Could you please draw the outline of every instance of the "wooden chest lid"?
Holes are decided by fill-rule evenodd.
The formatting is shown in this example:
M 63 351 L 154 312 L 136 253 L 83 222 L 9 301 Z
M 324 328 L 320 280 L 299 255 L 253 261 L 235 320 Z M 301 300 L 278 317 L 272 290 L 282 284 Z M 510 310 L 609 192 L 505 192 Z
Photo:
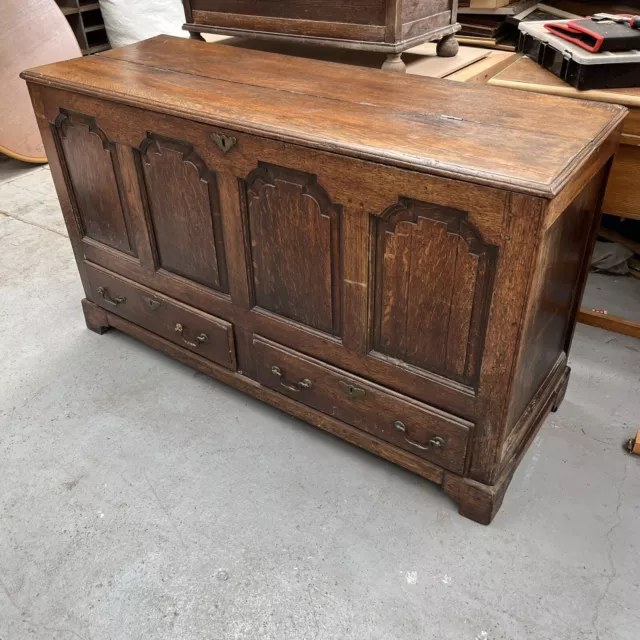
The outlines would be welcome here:
M 554 196 L 606 138 L 614 133 L 626 114 L 624 107 L 443 80 L 409 76 L 165 36 L 160 36 L 95 56 L 40 67 L 23 73 L 25 80 L 246 132 L 320 149 L 420 171 L 549 198 Z

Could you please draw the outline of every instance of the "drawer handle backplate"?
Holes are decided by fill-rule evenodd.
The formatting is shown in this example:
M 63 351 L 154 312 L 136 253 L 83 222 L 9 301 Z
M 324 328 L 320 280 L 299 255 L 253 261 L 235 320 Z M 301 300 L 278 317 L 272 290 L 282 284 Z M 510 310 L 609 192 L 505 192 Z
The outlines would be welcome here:
M 126 302 L 126 298 L 122 296 L 117 296 L 113 299 L 110 295 L 108 289 L 100 285 L 97 289 L 98 293 L 105 302 L 111 305 L 116 306 L 120 304 L 124 304 Z
M 312 383 L 309 379 L 305 378 L 296 384 L 292 384 L 285 382 L 284 375 L 281 370 L 278 366 L 272 366 L 271 372 L 280 379 L 280 385 L 285 388 L 291 391 L 295 392 L 299 392 L 304 389 L 308 389 L 312 387 Z
M 446 441 L 438 435 L 431 438 L 426 446 L 411 440 L 405 434 L 405 441 L 409 444 L 422 450 L 427 450 L 432 448 L 437 449 L 442 449 L 446 447 Z M 407 427 L 402 421 L 396 421 L 392 424 L 396 429 L 406 434 L 407 434 Z
M 193 348 L 197 347 L 208 340 L 208 336 L 204 333 L 200 333 L 196 338 L 195 341 L 191 341 L 186 338 L 184 334 L 184 326 L 180 323 L 176 323 L 175 327 L 175 331 L 180 334 L 183 342 L 189 346 Z

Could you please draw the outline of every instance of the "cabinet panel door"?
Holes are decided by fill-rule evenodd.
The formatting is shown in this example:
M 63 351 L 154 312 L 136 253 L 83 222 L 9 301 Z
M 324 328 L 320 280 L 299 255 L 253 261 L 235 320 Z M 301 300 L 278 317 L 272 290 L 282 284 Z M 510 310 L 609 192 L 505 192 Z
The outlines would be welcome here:
M 62 110 L 54 124 L 62 151 L 61 157 L 66 168 L 71 193 L 75 203 L 76 216 L 80 234 L 118 250 L 136 256 L 135 245 L 129 224 L 128 214 L 121 198 L 121 177 L 115 151 L 115 144 L 109 140 L 94 117 Z
M 479 234 L 467 221 L 465 212 L 422 201 L 400 198 L 399 202 L 385 210 L 375 224 L 376 234 L 374 338 L 374 351 L 422 369 L 435 372 L 466 384 L 473 384 L 477 377 L 495 262 L 495 247 L 485 244 Z
M 151 133 L 141 144 L 140 151 L 143 177 L 157 259 L 158 267 L 211 288 L 228 292 L 228 283 L 216 175 L 195 151 L 192 143 L 175 140 Z
M 246 225 L 251 255 L 251 281 L 254 305 L 324 332 L 338 336 L 341 332 L 341 300 L 340 237 L 341 209 L 318 182 L 315 175 L 260 162 L 259 168 L 251 172 L 245 182 L 245 207 Z

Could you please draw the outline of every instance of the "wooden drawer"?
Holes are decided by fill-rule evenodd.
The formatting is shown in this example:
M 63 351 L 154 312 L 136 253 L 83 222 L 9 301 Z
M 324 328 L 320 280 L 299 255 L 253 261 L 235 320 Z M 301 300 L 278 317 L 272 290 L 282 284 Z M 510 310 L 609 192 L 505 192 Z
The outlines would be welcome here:
M 623 134 L 636 136 L 640 136 L 640 109 L 638 108 L 629 107 L 629 112 L 624 122 L 623 129 Z
M 257 379 L 261 384 L 426 459 L 457 473 L 463 473 L 467 447 L 472 423 L 423 404 L 413 401 L 374 384 L 286 348 L 259 336 L 254 336 L 253 343 Z
M 107 310 L 120 316 L 170 341 L 231 370 L 236 370 L 236 359 L 232 325 L 228 322 L 194 309 L 126 279 L 122 278 L 95 266 L 87 264 L 87 272 L 95 303 Z
M 615 156 L 609 177 L 603 207 L 604 213 L 628 218 L 640 219 L 640 206 L 634 191 L 640 166 L 640 146 L 621 144 Z

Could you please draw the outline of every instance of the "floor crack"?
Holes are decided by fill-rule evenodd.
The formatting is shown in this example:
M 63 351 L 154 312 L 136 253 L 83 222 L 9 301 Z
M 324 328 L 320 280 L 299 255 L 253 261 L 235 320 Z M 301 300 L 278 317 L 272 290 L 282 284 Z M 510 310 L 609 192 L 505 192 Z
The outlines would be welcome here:
M 10 218 L 31 226 L 38 228 L 42 230 L 54 233 L 62 237 L 68 238 L 68 235 L 55 230 L 45 226 L 26 220 L 22 218 L 6 212 L 0 211 L 0 215 L 4 215 Z
M 86 640 L 85 638 L 75 631 L 73 629 L 65 628 L 50 627 L 40 624 L 35 623 L 28 620 L 24 620 L 23 622 L 28 625 L 45 630 L 54 632 L 58 632 L 67 633 L 72 635 L 80 640 Z
M 613 442 L 608 442 L 597 438 L 588 434 L 582 428 L 582 436 L 590 440 L 614 449 L 619 449 L 619 443 Z M 556 429 L 560 429 L 574 433 L 576 432 L 576 428 L 572 425 L 568 425 L 562 424 L 558 422 L 554 422 L 553 425 Z
M 26 171 L 25 172 L 21 171 L 13 177 L 7 179 L 0 182 L 0 187 L 23 179 L 30 176 L 40 173 L 47 170 L 46 162 L 43 166 Z
M 614 531 L 622 522 L 622 518 L 620 512 L 623 501 L 623 488 L 627 477 L 630 464 L 627 458 L 624 469 L 623 475 L 617 487 L 618 499 L 617 505 L 615 513 L 616 517 L 615 523 L 610 527 L 605 536 L 607 543 L 607 557 L 610 567 L 610 572 L 607 577 L 607 583 L 601 595 L 598 599 L 594 606 L 594 611 L 591 623 L 596 636 L 596 640 L 600 640 L 600 633 L 598 629 L 598 624 L 600 616 L 600 610 L 604 601 L 607 597 L 612 584 L 618 575 L 618 570 L 613 559 L 613 552 L 614 546 L 611 537 Z
M 23 617 L 21 620 L 22 623 L 33 627 L 55 632 L 64 632 L 72 635 L 80 640 L 85 640 L 85 638 L 72 629 L 51 627 L 46 626 L 32 621 L 28 612 L 22 610 L 22 608 L 17 604 L 8 588 L 0 577 L 0 586 L 6 595 L 9 601 L 15 608 L 17 612 L 23 616 L 28 616 L 28 618 Z
M 22 612 L 21 608 L 18 605 L 14 599 L 11 593 L 3 581 L 1 577 L 0 578 L 0 586 L 6 595 L 9 601 L 15 608 L 18 612 Z
M 149 486 L 149 487 L 161 509 L 164 513 L 177 536 L 183 548 L 187 551 L 187 546 L 172 516 L 164 504 L 160 499 L 153 485 L 150 481 L 146 473 L 144 476 Z

